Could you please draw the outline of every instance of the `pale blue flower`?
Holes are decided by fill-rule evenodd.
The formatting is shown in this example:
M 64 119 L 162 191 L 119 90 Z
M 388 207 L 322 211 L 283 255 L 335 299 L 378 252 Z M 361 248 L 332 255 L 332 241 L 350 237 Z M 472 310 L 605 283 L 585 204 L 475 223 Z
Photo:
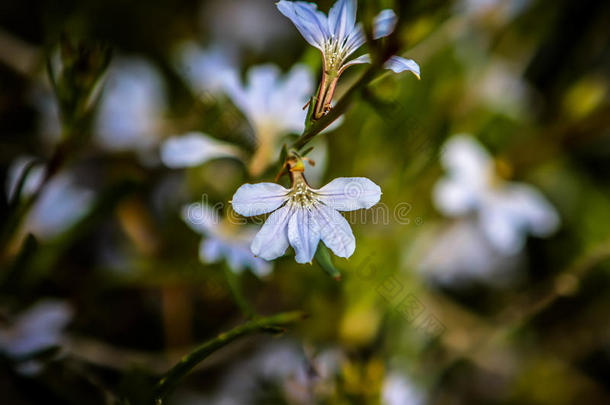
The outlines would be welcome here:
M 420 405 L 425 403 L 424 395 L 422 393 L 419 389 L 408 377 L 401 373 L 393 372 L 386 377 L 383 382 L 381 404 L 384 405 Z
M 74 173 L 63 171 L 52 178 L 42 189 L 39 197 L 29 212 L 24 225 L 24 231 L 30 232 L 43 239 L 50 239 L 57 236 L 67 230 L 85 216 L 91 209 L 95 194 L 92 190 L 78 184 Z M 20 198 L 29 197 L 41 187 L 46 170 L 42 164 L 32 166 L 26 177 Z M 26 165 L 34 159 L 30 157 L 25 156 L 17 158 L 10 168 L 6 186 L 7 194 L 11 199 L 15 197 L 16 187 Z
M 62 301 L 47 299 L 38 302 L 17 316 L 9 325 L 0 327 L 0 351 L 9 357 L 17 361 L 23 360 L 44 350 L 53 347 L 61 346 L 67 341 L 64 330 L 73 317 L 73 310 L 68 304 Z M 37 361 L 29 360 L 19 364 L 18 370 L 26 374 L 35 374 L 42 369 L 42 364 Z
M 185 42 L 178 47 L 175 54 L 176 62 L 178 69 L 196 95 L 200 95 L 203 93 L 208 93 L 212 95 L 217 95 L 223 93 L 227 79 L 236 74 L 236 59 L 233 54 L 227 50 L 227 47 L 219 45 L 213 45 L 206 49 L 193 42 Z
M 317 118 L 324 114 L 329 107 L 338 78 L 348 66 L 372 62 L 370 56 L 366 54 L 350 60 L 349 57 L 361 47 L 366 41 L 365 33 L 361 23 L 356 24 L 357 0 L 338 0 L 330 10 L 328 16 L 317 10 L 317 5 L 309 2 L 282 0 L 276 4 L 280 12 L 291 20 L 307 42 L 321 51 L 323 59 L 323 74 L 318 101 L 319 108 L 315 112 Z M 377 39 L 387 36 L 393 32 L 397 21 L 397 15 L 390 9 L 385 9 L 378 14 L 373 23 L 373 38 Z M 384 67 L 397 73 L 409 70 L 419 78 L 420 74 L 420 69 L 417 63 L 412 60 L 393 55 L 385 64 Z
M 494 161 L 484 148 L 470 136 L 460 135 L 451 138 L 445 145 L 442 152 L 442 163 L 449 173 L 437 183 L 434 192 L 434 201 L 439 210 L 448 216 L 461 217 L 474 214 L 482 230 L 494 247 L 504 254 L 514 254 L 522 249 L 528 234 L 540 237 L 550 236 L 558 227 L 560 220 L 556 211 L 539 191 L 533 187 L 522 183 L 504 181 L 497 175 Z
M 260 277 L 268 275 L 272 270 L 271 264 L 254 256 L 249 247 L 256 233 L 256 228 L 249 225 L 230 224 L 228 220 L 221 220 L 217 212 L 205 204 L 195 203 L 183 207 L 182 217 L 191 229 L 204 236 L 200 244 L 199 255 L 202 263 L 215 263 L 225 259 L 230 269 L 236 273 L 241 273 L 247 268 Z
M 419 236 L 407 262 L 415 266 L 424 276 L 444 285 L 467 285 L 476 280 L 494 286 L 504 286 L 514 283 L 522 275 L 517 271 L 522 263 L 523 257 L 522 253 L 506 254 L 501 252 L 492 244 L 481 228 L 476 218 L 461 218 L 449 224 L 444 224 L 429 228 Z
M 155 67 L 144 59 L 132 58 L 118 58 L 110 68 L 97 114 L 94 127 L 95 139 L 98 144 L 109 151 L 127 151 L 132 150 L 142 153 L 149 153 L 160 140 L 162 122 L 161 119 L 167 107 L 165 86 L 161 75 Z
M 198 132 L 190 132 L 183 135 L 168 138 L 161 146 L 161 159 L 166 166 L 170 168 L 181 168 L 198 166 L 213 159 L 226 158 L 239 158 L 242 154 L 238 148 L 230 144 L 218 140 L 206 134 Z
M 287 22 L 278 16 L 273 0 L 214 0 L 202 2 L 202 6 L 200 23 L 203 30 L 210 33 L 212 38 L 217 41 L 221 41 L 223 47 L 232 47 L 241 52 L 247 52 L 254 51 L 258 55 L 277 51 L 278 47 L 289 34 L 291 28 Z
M 253 130 L 253 141 L 256 146 L 255 152 L 249 163 L 250 172 L 254 176 L 260 175 L 268 166 L 276 161 L 281 145 L 281 138 L 292 133 L 302 133 L 307 112 L 303 110 L 313 90 L 314 84 L 313 75 L 305 65 L 295 65 L 286 75 L 282 76 L 279 68 L 273 65 L 253 66 L 248 72 L 246 84 L 242 84 L 237 74 L 227 75 L 223 80 L 226 92 L 233 102 L 243 113 Z M 196 142 L 192 134 L 188 136 L 171 138 L 162 145 L 162 160 L 170 168 L 199 166 L 213 158 L 234 156 L 238 157 L 244 155 L 233 148 L 204 134 L 199 134 Z
M 309 186 L 300 172 L 292 172 L 293 182 L 291 189 L 272 183 L 245 184 L 238 189 L 232 200 L 234 210 L 242 216 L 251 216 L 272 213 L 254 239 L 251 245 L 252 253 L 266 260 L 272 260 L 283 255 L 289 245 L 294 248 L 296 255 L 295 260 L 299 263 L 311 263 L 320 240 L 338 256 L 346 258 L 350 257 L 355 249 L 355 239 L 349 224 L 339 212 L 373 207 L 379 200 L 381 195 L 380 187 L 367 178 L 337 178 L 320 189 L 314 189 Z
M 41 185 L 45 175 L 45 170 L 43 166 L 39 164 L 35 164 L 35 158 L 28 156 L 18 156 L 11 164 L 8 170 L 6 182 L 6 189 L 8 200 L 13 201 L 16 196 L 18 183 L 23 176 L 26 169 L 31 165 L 31 167 L 24 181 L 19 198 L 27 198 L 37 191 Z

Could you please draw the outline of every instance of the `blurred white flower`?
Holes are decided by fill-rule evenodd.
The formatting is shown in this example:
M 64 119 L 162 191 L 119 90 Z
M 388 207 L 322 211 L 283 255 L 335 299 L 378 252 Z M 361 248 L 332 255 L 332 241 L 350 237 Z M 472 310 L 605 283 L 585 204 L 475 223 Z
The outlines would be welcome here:
M 206 134 L 198 132 L 191 132 L 183 135 L 168 138 L 161 146 L 161 158 L 163 162 L 167 167 L 176 169 L 181 168 L 198 166 L 210 160 L 222 158 L 239 158 L 243 154 L 237 147 L 215 139 Z
M 144 153 L 150 152 L 153 147 L 159 142 L 162 123 L 161 119 L 166 109 L 166 92 L 162 76 L 155 67 L 145 60 L 131 57 L 117 59 L 110 67 L 96 118 L 94 131 L 96 141 L 104 148 L 111 151 L 122 151 L 133 150 Z
M 21 180 L 25 173 L 26 168 L 31 167 L 26 177 L 25 177 L 21 191 L 20 198 L 26 198 L 32 195 L 40 186 L 43 180 L 45 173 L 44 168 L 39 164 L 35 164 L 35 158 L 28 156 L 20 156 L 15 159 L 9 167 L 6 182 L 6 189 L 8 200 L 11 201 L 15 198 L 19 181 Z
M 456 12 L 461 13 L 476 17 L 484 17 L 493 14 L 494 19 L 500 22 L 505 23 L 520 14 L 531 2 L 531 0 L 462 0 L 456 3 Z
M 390 373 L 385 379 L 383 383 L 381 397 L 381 405 L 420 405 L 425 403 L 423 394 L 419 390 L 405 375 L 398 373 Z
M 495 249 L 474 219 L 466 218 L 444 226 L 438 226 L 430 229 L 419 238 L 415 252 L 409 252 L 416 258 L 418 270 L 426 277 L 430 278 L 443 285 L 466 285 L 475 280 L 499 287 L 513 282 L 519 275 L 515 273 L 522 259 L 521 254 L 509 255 L 503 254 Z
M 326 140 L 321 137 L 317 137 L 308 145 L 314 148 L 306 157 L 315 163 L 313 166 L 310 162 L 306 162 L 308 167 L 306 168 L 307 178 L 312 184 L 319 184 L 323 182 L 325 173 L 327 168 L 328 158 L 328 149 Z
M 293 133 L 300 134 L 304 130 L 306 112 L 303 107 L 311 97 L 314 87 L 314 79 L 310 70 L 305 65 L 296 65 L 282 78 L 279 68 L 273 65 L 263 65 L 250 68 L 247 77 L 247 84 L 243 85 L 236 75 L 227 84 L 227 93 L 234 103 L 243 113 L 248 120 L 254 132 L 256 151 L 250 163 L 250 170 L 253 176 L 258 176 L 279 156 L 280 140 L 283 136 Z
M 487 65 L 483 72 L 477 72 L 470 77 L 471 86 L 485 105 L 492 106 L 498 110 L 516 118 L 524 116 L 531 112 L 531 107 L 529 101 L 532 95 L 532 91 L 523 77 L 512 67 L 508 64 L 500 61 L 496 61 Z
M 254 134 L 255 152 L 249 164 L 250 173 L 256 177 L 278 159 L 282 137 L 292 133 L 302 133 L 307 112 L 303 108 L 311 96 L 314 84 L 311 72 L 303 65 L 295 65 L 288 74 L 281 78 L 279 68 L 273 65 L 253 66 L 248 73 L 247 84 L 243 85 L 235 72 L 225 75 L 223 79 L 225 90 L 233 102 L 243 113 L 252 127 Z M 239 158 L 245 155 L 238 148 L 215 139 L 206 134 L 193 132 L 185 135 L 169 138 L 161 147 L 162 160 L 169 168 L 178 168 L 198 166 L 212 159 L 230 157 Z M 338 119 L 329 130 L 341 124 Z M 313 169 L 314 175 L 321 175 L 320 171 Z M 319 148 L 324 149 L 324 144 L 318 143 Z
M 226 80 L 236 74 L 236 59 L 234 55 L 226 49 L 228 48 L 217 44 L 206 49 L 193 42 L 187 42 L 180 45 L 177 50 L 175 55 L 176 63 L 178 70 L 183 76 L 195 94 L 209 93 L 215 95 L 223 92 L 225 87 Z
M 205 404 L 224 405 L 242 405 L 255 404 L 256 393 L 260 391 L 261 383 L 273 383 L 280 387 L 282 396 L 288 403 L 298 405 L 312 405 L 317 403 L 318 396 L 332 391 L 332 387 L 344 355 L 339 349 L 326 349 L 315 355 L 308 356 L 302 347 L 292 342 L 277 342 L 272 345 L 268 345 L 264 347 L 249 358 L 236 364 L 223 379 L 220 387 L 214 398 L 208 398 Z
M 194 203 L 184 207 L 182 211 L 182 219 L 188 224 L 191 229 L 204 236 L 200 244 L 199 256 L 202 263 L 214 263 L 225 259 L 230 269 L 236 273 L 241 273 L 247 268 L 260 277 L 268 275 L 272 270 L 272 264 L 254 256 L 249 247 L 257 231 L 254 226 L 233 224 L 227 219 L 221 220 L 217 212 L 207 205 L 200 203 Z
M 94 198 L 94 192 L 78 184 L 74 175 L 69 172 L 61 172 L 52 178 L 43 188 L 40 195 L 30 210 L 24 225 L 24 231 L 32 233 L 42 239 L 50 239 L 64 232 L 87 214 L 91 208 Z M 9 175 L 6 186 L 7 190 L 7 195 L 13 198 L 17 183 L 28 161 L 32 161 L 32 157 L 18 157 L 9 169 Z M 44 176 L 44 169 L 42 165 L 35 165 L 27 175 L 21 197 L 28 197 L 39 188 Z
M 528 234 L 540 237 L 550 236 L 558 228 L 560 221 L 558 214 L 542 194 L 533 187 L 522 183 L 504 181 L 497 173 L 494 162 L 485 149 L 472 137 L 465 135 L 457 135 L 447 141 L 442 150 L 441 162 L 447 171 L 447 176 L 437 183 L 434 190 L 434 201 L 437 207 L 443 214 L 453 217 L 475 216 L 481 229 L 493 246 L 500 252 L 507 255 L 515 254 L 522 249 Z
M 64 330 L 73 317 L 73 310 L 68 304 L 62 301 L 47 299 L 38 302 L 20 314 L 9 324 L 5 326 L 0 326 L 0 350 L 9 357 L 17 361 L 25 360 L 20 366 L 19 370 L 26 374 L 34 374 L 42 369 L 42 363 L 26 358 L 47 349 L 65 344 L 66 340 Z
M 205 2 L 201 12 L 203 28 L 211 31 L 213 38 L 223 41 L 223 46 L 236 46 L 242 48 L 250 48 L 258 52 L 267 50 L 276 43 L 283 40 L 290 32 L 290 26 L 277 12 L 273 1 L 263 0 L 215 0 Z

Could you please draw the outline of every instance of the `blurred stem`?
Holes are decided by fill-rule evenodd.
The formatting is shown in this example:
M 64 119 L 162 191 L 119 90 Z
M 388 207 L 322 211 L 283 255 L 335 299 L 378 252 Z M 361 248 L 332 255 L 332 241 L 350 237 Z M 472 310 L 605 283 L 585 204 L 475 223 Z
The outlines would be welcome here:
M 292 324 L 305 318 L 305 314 L 300 311 L 282 313 L 267 317 L 254 319 L 232 329 L 201 345 L 185 356 L 159 380 L 154 389 L 154 398 L 157 404 L 162 404 L 164 400 L 187 374 L 202 361 L 217 350 L 242 337 L 257 333 L 264 332 L 283 330 L 283 327 Z
M 248 301 L 243 294 L 239 285 L 239 281 L 236 276 L 225 262 L 222 267 L 225 278 L 230 291 L 233 298 L 236 304 L 239 308 L 243 315 L 248 319 L 253 319 L 256 315 L 254 310 Z

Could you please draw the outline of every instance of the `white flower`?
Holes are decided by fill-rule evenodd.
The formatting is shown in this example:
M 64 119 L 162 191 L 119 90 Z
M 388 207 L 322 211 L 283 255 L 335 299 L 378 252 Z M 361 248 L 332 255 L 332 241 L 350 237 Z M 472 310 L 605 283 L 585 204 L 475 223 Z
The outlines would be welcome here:
M 280 140 L 283 136 L 293 133 L 300 134 L 304 129 L 306 114 L 303 108 L 311 96 L 314 86 L 314 81 L 311 71 L 304 65 L 296 64 L 283 78 L 278 67 L 271 65 L 263 65 L 250 68 L 247 77 L 247 84 L 243 85 L 236 76 L 227 83 L 227 93 L 234 103 L 244 114 L 253 129 L 256 146 L 256 151 L 250 163 L 250 171 L 253 176 L 259 176 L 279 155 Z
M 11 164 L 8 170 L 6 185 L 6 189 L 8 200 L 11 201 L 16 197 L 18 183 L 23 176 L 26 169 L 31 166 L 22 186 L 20 198 L 30 197 L 41 185 L 45 175 L 45 171 L 43 166 L 39 164 L 35 164 L 35 159 L 30 156 L 18 156 Z
M 465 218 L 448 225 L 433 228 L 424 233 L 417 241 L 415 250 L 407 260 L 412 260 L 415 256 L 416 266 L 424 276 L 430 278 L 443 285 L 468 285 L 474 280 L 495 286 L 504 286 L 513 282 L 521 275 L 515 272 L 521 263 L 522 255 L 518 254 L 509 255 L 499 252 L 490 242 L 476 221 L 470 218 Z
M 67 230 L 86 215 L 91 208 L 94 198 L 94 191 L 79 185 L 73 173 L 64 171 L 53 177 L 43 188 L 40 195 L 31 209 L 24 225 L 25 231 L 33 233 L 41 239 L 50 239 Z M 26 166 L 33 159 L 29 157 L 21 157 L 16 159 L 9 170 L 9 175 L 6 186 L 8 195 L 12 200 L 16 191 L 17 184 Z M 20 198 L 28 197 L 40 187 L 45 173 L 44 167 L 38 163 L 27 174 Z
M 256 229 L 251 226 L 243 226 L 232 224 L 227 220 L 221 221 L 218 217 L 218 213 L 206 205 L 199 203 L 194 203 L 184 207 L 182 211 L 182 219 L 194 230 L 204 236 L 200 244 L 199 256 L 202 263 L 215 263 L 225 258 L 230 269 L 237 273 L 241 273 L 247 268 L 251 269 L 254 273 L 260 277 L 267 275 L 271 272 L 272 268 L 271 264 L 254 256 L 248 247 L 256 234 Z
M 235 73 L 224 78 L 226 92 L 234 103 L 243 113 L 253 129 L 256 146 L 256 150 L 250 162 L 250 171 L 253 176 L 259 176 L 279 155 L 280 141 L 283 136 L 293 133 L 302 133 L 307 112 L 303 110 L 313 90 L 313 78 L 311 72 L 303 65 L 295 65 L 283 78 L 278 67 L 271 65 L 253 66 L 248 72 L 246 85 L 242 84 Z M 163 162 L 170 168 L 198 166 L 212 159 L 224 157 L 239 157 L 243 155 L 239 150 L 202 133 L 192 133 L 185 136 L 171 138 L 162 145 L 161 153 Z
M 226 80 L 236 73 L 236 64 L 235 59 L 232 54 L 227 51 L 227 48 L 219 45 L 214 45 L 207 49 L 202 48 L 194 42 L 187 42 L 180 45 L 177 50 L 175 55 L 176 63 L 181 74 L 184 76 L 190 87 L 196 94 L 208 92 L 215 95 L 223 92 L 225 87 Z
M 166 108 L 166 93 L 163 80 L 158 70 L 145 60 L 134 58 L 123 58 L 115 61 L 109 70 L 96 119 L 94 131 L 96 140 L 101 146 L 110 151 L 122 151 L 133 150 L 141 152 L 151 150 L 158 142 L 161 129 L 161 119 Z
M 528 233 L 539 237 L 549 236 L 559 227 L 559 215 L 542 194 L 532 187 L 523 183 L 509 182 L 500 179 L 496 172 L 494 162 L 485 149 L 470 136 L 461 135 L 452 137 L 445 145 L 442 154 L 442 163 L 449 173 L 437 183 L 434 192 L 434 201 L 439 210 L 446 215 L 456 217 L 475 215 L 482 230 L 494 247 L 506 255 L 514 254 L 522 249 Z
M 291 20 L 307 42 L 321 51 L 324 65 L 322 81 L 315 113 L 315 118 L 319 118 L 328 110 L 339 77 L 348 66 L 372 62 L 370 56 L 366 54 L 354 59 L 348 60 L 350 56 L 366 42 L 366 37 L 361 23 L 356 24 L 357 0 L 338 0 L 330 10 L 328 16 L 317 10 L 317 5 L 309 2 L 281 0 L 277 5 L 279 11 Z M 397 20 L 396 14 L 390 8 L 381 11 L 375 19 L 373 29 L 373 38 L 377 39 L 390 35 L 394 30 Z M 393 56 L 385 63 L 384 67 L 398 73 L 405 71 L 409 71 L 419 77 L 420 69 L 416 62 L 397 56 Z
M 170 168 L 181 168 L 198 166 L 210 160 L 221 158 L 236 158 L 241 156 L 241 151 L 236 147 L 227 143 L 217 140 L 206 134 L 198 132 L 190 132 L 183 135 L 168 138 L 161 146 L 161 158 L 164 164 Z
M 23 360 L 44 350 L 52 347 L 61 346 L 66 340 L 64 330 L 73 317 L 73 310 L 65 302 L 49 299 L 38 302 L 22 313 L 9 325 L 0 327 L 0 350 L 8 356 L 18 361 Z M 20 371 L 29 374 L 34 374 L 40 370 L 42 366 L 39 362 L 27 361 L 21 364 Z
M 424 403 L 424 399 L 422 394 L 414 384 L 406 377 L 402 374 L 396 373 L 392 373 L 384 379 L 382 390 L 382 405 L 419 405 Z
M 290 190 L 274 183 L 245 184 L 238 189 L 232 199 L 232 204 L 235 211 L 244 216 L 254 216 L 272 212 L 252 243 L 250 248 L 255 255 L 266 260 L 272 260 L 283 255 L 289 245 L 294 248 L 296 255 L 295 260 L 299 263 L 311 263 L 320 240 L 338 256 L 346 258 L 350 257 L 355 249 L 355 239 L 349 224 L 339 211 L 350 211 L 374 206 L 380 200 L 381 192 L 380 187 L 367 178 L 337 178 L 320 189 L 313 189 L 306 182 L 301 171 L 291 169 L 292 185 Z
M 289 33 L 290 26 L 281 18 L 277 14 L 273 1 L 265 0 L 215 0 L 203 2 L 201 13 L 201 20 L 202 28 L 207 32 L 211 32 L 213 38 L 222 42 L 223 47 L 232 46 L 238 48 L 243 52 L 243 48 L 248 48 L 255 51 L 258 56 L 262 53 L 270 52 L 270 48 L 277 50 L 277 46 Z

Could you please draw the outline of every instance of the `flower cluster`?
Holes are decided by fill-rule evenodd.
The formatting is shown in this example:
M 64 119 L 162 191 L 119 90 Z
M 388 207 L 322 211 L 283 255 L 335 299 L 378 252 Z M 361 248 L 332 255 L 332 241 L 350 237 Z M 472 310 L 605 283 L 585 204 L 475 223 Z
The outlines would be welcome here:
M 292 21 L 308 43 L 322 51 L 323 65 L 321 82 L 311 116 L 303 109 L 314 92 L 313 75 L 306 66 L 297 64 L 282 78 L 279 68 L 272 65 L 253 66 L 248 72 L 245 86 L 239 77 L 237 71 L 217 49 L 207 54 L 191 43 L 182 47 L 179 61 L 192 65 L 184 69 L 186 80 L 194 89 L 194 93 L 205 91 L 216 94 L 225 94 L 246 118 L 253 132 L 254 152 L 250 155 L 240 147 L 199 132 L 193 132 L 169 138 L 161 145 L 161 159 L 169 168 L 184 168 L 198 166 L 213 159 L 230 158 L 245 162 L 251 177 L 260 177 L 275 162 L 282 149 L 282 141 L 286 135 L 304 133 L 308 118 L 318 120 L 329 110 L 338 79 L 348 66 L 372 61 L 368 54 L 349 59 L 367 40 L 362 23 L 356 24 L 357 0 L 338 0 L 326 16 L 313 3 L 281 1 L 277 4 L 278 10 Z M 290 176 L 290 189 L 275 183 L 245 184 L 238 189 L 232 199 L 232 207 L 235 212 L 246 217 L 270 214 L 261 230 L 255 235 L 250 228 L 203 220 L 197 223 L 190 214 L 184 213 L 183 218 L 196 231 L 204 235 L 200 251 L 201 261 L 212 262 L 224 257 L 236 273 L 248 267 L 261 276 L 271 269 L 265 263 L 284 255 L 289 246 L 293 247 L 297 263 L 312 263 L 320 241 L 339 257 L 349 258 L 355 250 L 355 239 L 350 226 L 340 212 L 372 208 L 381 198 L 381 188 L 367 178 L 338 178 L 318 190 L 310 185 L 305 176 L 305 161 L 313 167 L 307 171 L 308 179 L 319 176 L 313 172 L 314 160 L 300 156 L 301 151 L 291 149 L 285 155 L 284 168 L 278 177 L 287 172 Z M 372 36 L 375 40 L 391 35 L 397 23 L 397 15 L 387 8 L 374 19 Z M 419 66 L 414 61 L 392 55 L 383 66 L 395 72 L 410 71 L 419 78 Z M 196 207 L 210 217 L 210 209 L 197 204 L 184 209 L 189 211 Z M 322 152 L 325 148 L 317 139 L 312 143 Z M 197 78 L 196 71 L 207 77 Z M 248 244 L 251 252 L 244 253 Z

